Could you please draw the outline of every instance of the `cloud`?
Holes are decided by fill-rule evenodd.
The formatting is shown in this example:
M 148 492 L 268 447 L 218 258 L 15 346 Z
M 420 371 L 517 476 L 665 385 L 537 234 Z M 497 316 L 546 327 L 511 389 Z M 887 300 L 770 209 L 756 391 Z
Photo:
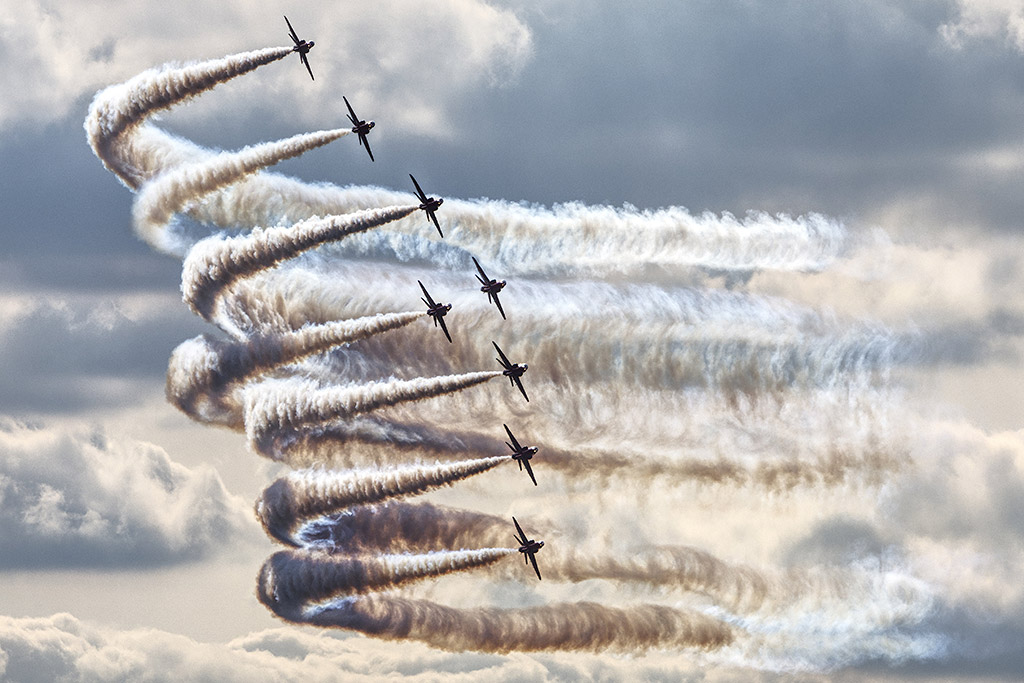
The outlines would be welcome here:
M 234 546 L 255 528 L 244 502 L 228 493 L 216 472 L 209 465 L 191 469 L 172 461 L 163 449 L 148 443 L 110 437 L 101 429 L 34 426 L 5 417 L 0 418 L 0 567 L 142 567 L 200 559 Z
M 1024 4 L 1019 0 L 957 0 L 959 16 L 956 21 L 943 24 L 940 28 L 941 36 L 952 46 L 961 50 L 970 41 L 982 39 L 1001 39 L 1013 45 L 1019 50 L 1024 51 Z
M 177 339 L 203 329 L 172 294 L 123 296 L 69 294 L 61 296 L 14 296 L 3 299 L 10 307 L 0 331 L 0 367 L 4 367 L 5 381 L 0 389 L 0 400 L 7 411 L 63 412 L 88 406 L 107 405 L 124 405 L 149 387 L 153 395 L 159 395 L 169 356 Z
M 266 94 L 300 83 L 307 88 L 307 105 L 290 113 L 304 120 L 325 110 L 344 112 L 340 76 L 343 72 L 346 95 L 368 111 L 394 111 L 404 127 L 441 132 L 445 118 L 443 100 L 434 96 L 441 84 L 448 94 L 480 83 L 499 84 L 513 76 L 530 56 L 531 33 L 513 12 L 476 0 L 457 0 L 441 4 L 418 0 L 388 0 L 371 4 L 337 5 L 290 11 L 290 18 L 300 36 L 316 40 L 317 48 L 309 56 L 318 81 L 301 83 L 305 73 L 297 63 L 279 66 L 262 88 L 245 90 L 249 97 L 265 101 Z M 7 4 L 0 12 L 0 56 L 6 67 L 0 77 L 0 87 L 6 94 L 0 105 L 0 131 L 18 125 L 40 125 L 63 119 L 81 98 L 110 82 L 116 82 L 150 64 L 186 57 L 203 58 L 211 54 L 289 44 L 280 4 L 271 0 L 256 2 L 230 0 L 213 6 L 193 1 L 167 6 L 153 1 L 128 4 L 107 0 L 85 4 L 52 3 L 41 0 Z

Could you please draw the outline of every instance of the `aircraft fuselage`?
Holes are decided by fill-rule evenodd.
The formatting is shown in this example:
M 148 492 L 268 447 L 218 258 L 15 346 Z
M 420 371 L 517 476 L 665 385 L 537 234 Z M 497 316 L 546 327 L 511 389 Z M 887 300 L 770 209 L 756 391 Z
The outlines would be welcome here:
M 481 287 L 480 286 L 480 291 L 490 294 L 495 294 L 501 291 L 506 285 L 506 280 L 498 281 L 492 280 Z
M 512 365 L 503 371 L 503 375 L 508 376 L 511 378 L 521 378 L 528 368 L 528 364 L 525 363 L 521 364 L 512 364 Z
M 521 553 L 527 554 L 531 554 L 535 553 L 541 549 L 544 545 L 544 541 L 538 541 L 530 540 L 521 546 L 518 550 Z

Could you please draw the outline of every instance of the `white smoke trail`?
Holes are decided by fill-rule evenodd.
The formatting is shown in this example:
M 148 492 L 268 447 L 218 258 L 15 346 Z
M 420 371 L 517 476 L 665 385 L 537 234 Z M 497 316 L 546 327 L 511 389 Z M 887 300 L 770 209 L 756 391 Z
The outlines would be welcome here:
M 204 196 L 229 185 L 252 173 L 331 142 L 350 133 L 348 128 L 297 135 L 283 140 L 254 145 L 233 153 L 220 153 L 205 161 L 178 167 L 161 174 L 141 187 L 133 206 L 133 218 L 136 231 L 144 240 L 158 248 L 164 248 L 162 233 L 174 214 L 186 210 L 189 204 L 198 202 Z
M 358 470 L 339 472 L 316 469 L 290 472 L 269 485 L 257 500 L 255 507 L 257 516 L 268 535 L 287 544 L 300 545 L 301 541 L 296 540 L 295 530 L 304 522 L 340 512 L 355 506 L 382 502 L 394 498 L 416 494 L 444 486 L 449 486 L 465 478 L 482 473 L 510 460 L 507 455 L 445 464 L 402 466 L 380 470 Z
M 244 395 L 245 407 L 244 411 L 246 432 L 253 449 L 271 458 L 276 455 L 264 449 L 266 436 L 275 431 L 300 428 L 372 411 L 403 402 L 416 401 L 462 390 L 503 375 L 501 371 L 486 371 L 447 376 L 375 382 L 369 384 L 344 387 L 319 387 L 316 383 L 305 380 L 268 380 L 247 388 Z
M 190 249 L 183 265 L 182 290 L 185 302 L 198 314 L 208 320 L 213 316 L 217 294 L 236 280 L 266 269 L 326 242 L 336 240 L 392 222 L 416 210 L 416 205 L 367 210 L 344 216 L 333 216 L 307 220 L 292 226 L 258 229 L 247 235 L 232 237 L 213 237 L 202 240 Z
M 241 383 L 260 374 L 343 344 L 359 340 L 407 325 L 424 316 L 423 311 L 372 315 L 356 319 L 307 326 L 288 333 L 254 336 L 243 342 L 223 342 L 200 336 L 182 343 L 172 353 L 167 373 L 166 396 L 171 403 L 194 419 L 243 429 L 242 402 L 232 393 Z
M 129 187 L 136 190 L 152 172 L 152 167 L 126 155 L 131 147 L 119 148 L 119 139 L 141 123 L 154 112 L 171 107 L 231 79 L 289 55 L 293 51 L 288 46 L 248 52 L 179 67 L 168 65 L 146 71 L 122 84 L 111 86 L 97 93 L 91 105 L 85 123 L 88 139 L 95 153 L 109 170 L 119 177 Z

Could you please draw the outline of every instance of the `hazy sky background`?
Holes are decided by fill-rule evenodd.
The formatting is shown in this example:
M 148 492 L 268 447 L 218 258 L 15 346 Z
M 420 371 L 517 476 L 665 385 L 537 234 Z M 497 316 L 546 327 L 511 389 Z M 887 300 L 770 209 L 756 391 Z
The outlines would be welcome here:
M 674 652 L 643 656 L 454 654 L 283 625 L 255 601 L 252 579 L 273 547 L 252 518 L 252 500 L 279 470 L 247 449 L 243 435 L 193 423 L 164 401 L 164 378 L 170 353 L 182 340 L 211 330 L 180 302 L 180 262 L 151 250 L 131 230 L 132 195 L 101 165 L 86 143 L 82 122 L 95 91 L 157 65 L 285 44 L 285 12 L 301 36 L 315 39 L 312 82 L 294 57 L 274 63 L 160 117 L 159 126 L 203 145 L 227 149 L 345 123 L 343 94 L 365 118 L 374 118 L 373 165 L 348 137 L 274 169 L 313 182 L 377 185 L 406 192 L 409 171 L 432 193 L 447 197 L 687 208 L 692 212 L 820 213 L 843 222 L 850 236 L 840 263 L 823 273 L 696 274 L 698 285 L 788 300 L 839 320 L 923 335 L 921 357 L 888 377 L 903 398 L 884 433 L 903 440 L 922 466 L 882 484 L 857 486 L 843 497 L 826 490 L 791 496 L 661 485 L 652 493 L 635 481 L 598 493 L 553 477 L 526 501 L 549 519 L 568 525 L 578 510 L 601 510 L 600 533 L 617 533 L 646 494 L 648 541 L 693 544 L 735 562 L 769 567 L 912 556 L 911 573 L 937 588 L 937 605 L 922 627 L 954 641 L 943 656 L 896 661 L 861 657 L 841 673 L 853 679 L 927 675 L 1021 678 L 1024 661 L 1007 646 L 1024 638 L 1024 434 L 1022 426 L 1024 203 L 1024 2 L 1006 0 L 806 2 L 746 0 L 644 3 L 423 1 L 297 4 L 235 1 L 219 3 L 11 2 L 0 8 L 0 196 L 4 246 L 0 274 L 0 678 L 44 681 L 69 668 L 83 678 L 116 679 L 133 670 L 172 680 L 203 671 L 218 679 L 330 680 L 342 671 L 366 674 L 469 671 L 496 680 L 580 675 L 747 678 L 752 672 Z M 495 515 L 515 510 L 522 489 L 497 472 L 435 499 L 484 505 Z M 546 599 L 572 598 L 573 586 L 544 587 Z M 924 422 L 942 427 L 923 436 L 902 432 Z

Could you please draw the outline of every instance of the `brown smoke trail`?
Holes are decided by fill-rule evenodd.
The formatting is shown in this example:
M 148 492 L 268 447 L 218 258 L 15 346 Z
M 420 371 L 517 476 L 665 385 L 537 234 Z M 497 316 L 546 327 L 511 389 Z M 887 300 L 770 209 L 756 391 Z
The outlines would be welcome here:
M 250 276 L 322 244 L 371 229 L 402 218 L 416 210 L 417 206 L 400 206 L 362 211 L 353 214 L 310 219 L 291 226 L 257 229 L 248 235 L 225 238 L 213 237 L 202 240 L 192 247 L 183 264 L 182 289 L 184 299 L 194 312 L 209 321 L 214 313 L 216 296 L 237 279 Z
M 208 159 L 169 170 L 142 186 L 133 204 L 133 215 L 136 231 L 149 242 L 156 240 L 160 231 L 168 224 L 174 214 L 183 210 L 188 203 L 196 202 L 206 195 L 227 186 L 252 173 L 331 142 L 350 133 L 350 129 L 345 128 L 297 135 L 286 139 L 251 146 L 234 153 L 220 153 Z
M 264 381 L 245 390 L 245 427 L 250 443 L 256 451 L 273 458 L 277 455 L 265 450 L 267 436 L 280 429 L 294 429 L 369 412 L 403 402 L 416 401 L 462 390 L 501 376 L 502 371 L 486 371 L 447 376 L 385 381 L 347 387 L 320 387 L 315 383 L 303 380 Z
M 562 473 L 573 480 L 622 478 L 684 482 L 697 484 L 756 488 L 780 495 L 801 488 L 827 488 L 862 482 L 869 485 L 877 485 L 883 482 L 886 475 L 901 471 L 908 463 L 908 452 L 897 447 L 884 447 L 880 444 L 873 447 L 866 446 L 860 453 L 831 446 L 825 452 L 809 456 L 784 456 L 750 462 L 722 457 L 711 459 L 685 458 L 660 458 L 637 452 L 606 452 L 596 449 L 563 449 L 542 447 L 538 459 L 547 466 Z
M 339 552 L 360 553 L 375 551 L 389 552 L 424 553 L 443 548 L 500 547 L 509 542 L 514 532 L 508 519 L 478 512 L 427 503 L 412 504 L 399 501 L 392 501 L 384 504 L 350 508 L 340 515 L 310 522 L 296 535 L 301 545 L 330 544 Z
M 436 648 L 452 651 L 470 650 L 500 653 L 538 651 L 637 652 L 654 648 L 689 648 L 712 650 L 728 646 L 735 638 L 733 629 L 725 623 L 699 613 L 660 605 L 647 604 L 626 608 L 614 608 L 588 602 L 566 603 L 515 609 L 482 608 L 460 609 L 443 606 L 433 602 L 382 595 L 371 595 L 341 601 L 303 615 L 274 610 L 281 618 L 321 626 L 351 629 L 385 639 L 414 639 Z
M 296 605 L 316 603 L 329 599 L 401 586 L 411 582 L 464 570 L 485 566 L 517 552 L 512 548 L 486 548 L 477 550 L 441 551 L 415 555 L 403 555 L 389 554 L 359 557 L 336 555 L 320 550 L 298 549 L 277 551 L 266 561 L 260 571 L 258 594 L 271 596 L 272 604 L 282 604 L 285 611 L 294 610 Z
M 91 105 L 85 123 L 89 143 L 104 165 L 132 189 L 137 189 L 149 175 L 130 159 L 123 158 L 117 148 L 121 137 L 143 122 L 152 113 L 172 106 L 211 89 L 217 85 L 289 55 L 293 51 L 288 47 L 278 47 L 243 53 L 180 67 L 167 65 L 146 71 L 124 83 L 108 87 L 97 94 Z
M 359 340 L 407 325 L 424 316 L 424 312 L 402 312 L 376 315 L 355 319 L 308 326 L 288 333 L 255 335 L 242 342 L 223 342 L 200 336 L 182 343 L 172 353 L 168 368 L 166 390 L 167 400 L 192 418 L 205 422 L 220 424 L 239 430 L 244 428 L 241 401 L 232 393 L 241 383 L 260 374 L 344 344 Z
M 460 480 L 489 470 L 510 459 L 507 455 L 445 464 L 402 466 L 389 469 L 336 472 L 321 470 L 293 471 L 276 480 L 262 492 L 255 505 L 256 514 L 268 535 L 286 544 L 301 545 L 294 535 L 296 528 L 306 521 L 340 512 L 354 506 L 378 503 L 394 498 L 416 494 L 444 486 L 449 486 Z

